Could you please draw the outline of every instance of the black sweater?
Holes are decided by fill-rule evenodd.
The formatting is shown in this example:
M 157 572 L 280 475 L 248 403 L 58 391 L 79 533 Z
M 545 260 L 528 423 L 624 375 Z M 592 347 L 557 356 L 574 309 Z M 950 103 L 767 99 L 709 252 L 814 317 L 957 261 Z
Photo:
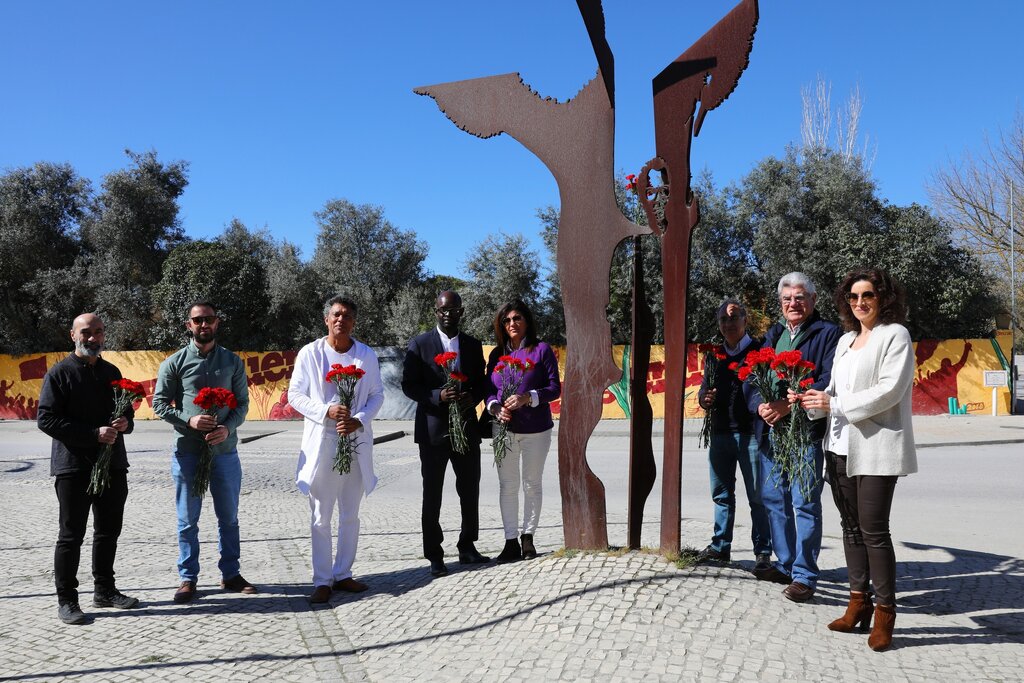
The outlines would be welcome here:
M 100 358 L 93 366 L 73 353 L 50 368 L 45 376 L 38 404 L 37 423 L 39 429 L 53 438 L 51 449 L 51 476 L 91 470 L 103 444 L 98 442 L 99 427 L 109 426 L 114 405 L 113 381 L 121 379 L 121 374 L 117 367 Z M 114 443 L 110 467 L 112 471 L 125 470 L 129 467 L 123 437 L 120 433 Z M 133 412 L 130 408 L 126 416 L 129 422 L 128 433 L 134 428 Z
M 698 396 L 700 400 L 712 388 L 717 389 L 712 415 L 712 432 L 717 433 L 731 433 L 736 432 L 748 434 L 753 432 L 753 417 L 746 402 L 742 387 L 743 383 L 738 380 L 736 372 L 729 370 L 728 366 L 735 362 L 742 366 L 748 353 L 761 349 L 761 343 L 753 338 L 750 344 L 736 355 L 728 355 L 726 359 L 719 362 L 719 366 L 714 387 L 709 386 L 708 375 L 704 374 Z

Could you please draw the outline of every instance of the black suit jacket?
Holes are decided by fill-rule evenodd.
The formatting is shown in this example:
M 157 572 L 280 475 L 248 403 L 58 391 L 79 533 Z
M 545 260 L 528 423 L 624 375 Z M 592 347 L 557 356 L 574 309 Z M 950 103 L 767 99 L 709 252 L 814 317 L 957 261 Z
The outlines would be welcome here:
M 404 394 L 417 403 L 414 432 L 415 443 L 438 445 L 447 442 L 449 411 L 449 406 L 440 401 L 440 392 L 445 380 L 444 371 L 433 359 L 444 350 L 437 328 L 411 339 L 403 363 L 402 387 Z M 463 388 L 471 394 L 474 407 L 487 396 L 487 386 L 481 341 L 461 331 L 458 336 L 460 371 L 469 377 L 468 385 Z M 466 418 L 466 435 L 469 442 L 477 444 L 482 440 L 475 413 L 467 413 Z

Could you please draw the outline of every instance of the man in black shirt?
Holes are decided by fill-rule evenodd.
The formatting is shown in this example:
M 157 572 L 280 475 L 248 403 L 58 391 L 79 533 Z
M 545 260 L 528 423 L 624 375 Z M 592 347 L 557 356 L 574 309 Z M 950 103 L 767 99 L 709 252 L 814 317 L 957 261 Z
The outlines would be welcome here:
M 51 449 L 51 470 L 59 505 L 59 532 L 54 555 L 54 575 L 59 606 L 58 617 L 67 624 L 85 624 L 89 620 L 79 607 L 77 572 L 90 509 L 93 514 L 93 537 L 92 570 L 94 581 L 94 606 L 130 609 L 140 604 L 137 599 L 123 595 L 115 587 L 113 567 L 127 493 L 127 458 L 122 434 L 133 430 L 133 413 L 110 420 L 114 405 L 113 382 L 122 378 L 119 369 L 101 358 L 104 339 L 104 324 L 96 315 L 87 312 L 74 319 L 71 335 L 76 351 L 47 371 L 39 399 L 37 423 L 40 429 L 53 438 Z M 98 495 L 87 493 L 92 468 L 103 447 L 113 444 L 110 466 L 110 484 Z

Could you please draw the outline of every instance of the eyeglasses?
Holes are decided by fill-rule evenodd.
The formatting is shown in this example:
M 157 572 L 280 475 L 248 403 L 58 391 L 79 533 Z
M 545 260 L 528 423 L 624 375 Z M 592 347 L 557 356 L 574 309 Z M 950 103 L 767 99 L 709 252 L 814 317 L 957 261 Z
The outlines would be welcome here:
M 806 302 L 808 298 L 806 295 L 798 295 L 792 296 L 781 297 L 780 301 L 785 305 L 798 304 L 802 304 Z
M 195 316 L 191 317 L 191 321 L 194 325 L 199 326 L 205 323 L 212 326 L 219 318 L 215 315 L 210 315 L 206 316 Z
M 461 314 L 463 311 L 463 307 L 439 307 L 435 308 L 435 312 L 440 315 L 451 314 Z
M 852 292 L 848 292 L 846 295 L 846 300 L 852 304 L 862 300 L 865 301 L 873 301 L 877 298 L 875 292 L 871 291 L 867 291 L 859 294 Z
M 510 316 L 506 318 L 502 321 L 504 325 L 508 325 L 512 323 L 519 323 L 523 322 L 524 318 L 522 315 L 516 315 Z

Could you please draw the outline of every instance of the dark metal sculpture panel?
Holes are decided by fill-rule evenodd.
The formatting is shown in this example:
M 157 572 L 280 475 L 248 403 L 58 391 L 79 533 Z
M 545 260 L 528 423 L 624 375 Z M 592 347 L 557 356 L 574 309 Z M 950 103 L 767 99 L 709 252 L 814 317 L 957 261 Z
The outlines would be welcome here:
M 657 158 L 645 166 L 638 179 L 640 194 L 651 225 L 661 234 L 664 287 L 665 401 L 665 427 L 662 478 L 661 548 L 663 552 L 678 552 L 680 547 L 682 426 L 686 352 L 686 300 L 691 234 L 699 219 L 699 206 L 690 186 L 690 154 L 692 137 L 699 133 L 706 114 L 720 105 L 734 89 L 748 61 L 758 17 L 757 0 L 744 0 L 653 80 Z M 668 196 L 664 211 L 664 224 L 658 225 L 654 204 L 647 196 L 650 170 L 658 170 L 666 178 Z
M 517 73 L 416 88 L 416 93 L 432 97 L 450 120 L 466 132 L 485 138 L 507 132 L 542 160 L 558 182 L 561 208 L 557 247 L 557 265 L 565 310 L 567 348 L 558 444 L 565 545 L 596 550 L 608 547 L 604 487 L 586 463 L 586 446 L 600 418 L 603 392 L 622 375 L 612 360 L 610 328 L 605 312 L 609 299 L 608 275 L 614 249 L 622 239 L 651 232 L 623 217 L 614 195 L 614 59 L 606 37 L 601 0 L 577 0 L 598 61 L 598 75 L 567 103 L 542 98 L 523 83 Z M 757 0 L 745 0 L 654 80 L 657 158 L 647 165 L 639 178 L 639 193 L 652 225 L 661 236 L 665 287 L 666 411 L 662 536 L 662 550 L 679 549 L 681 440 L 685 343 L 686 289 L 690 234 L 700 214 L 689 186 L 690 138 L 698 133 L 705 114 L 726 99 L 746 65 L 757 16 Z M 646 374 L 650 350 L 648 318 L 642 291 L 634 292 L 634 317 L 629 532 L 629 546 L 638 547 L 644 502 L 654 482 L 654 461 L 651 449 L 651 411 L 646 395 Z M 661 170 L 666 179 L 667 202 L 663 221 L 659 225 L 647 194 L 650 170 Z M 673 195 L 671 184 L 673 174 L 680 183 Z M 642 263 L 635 267 L 642 288 Z M 698 101 L 704 106 L 695 120 Z

